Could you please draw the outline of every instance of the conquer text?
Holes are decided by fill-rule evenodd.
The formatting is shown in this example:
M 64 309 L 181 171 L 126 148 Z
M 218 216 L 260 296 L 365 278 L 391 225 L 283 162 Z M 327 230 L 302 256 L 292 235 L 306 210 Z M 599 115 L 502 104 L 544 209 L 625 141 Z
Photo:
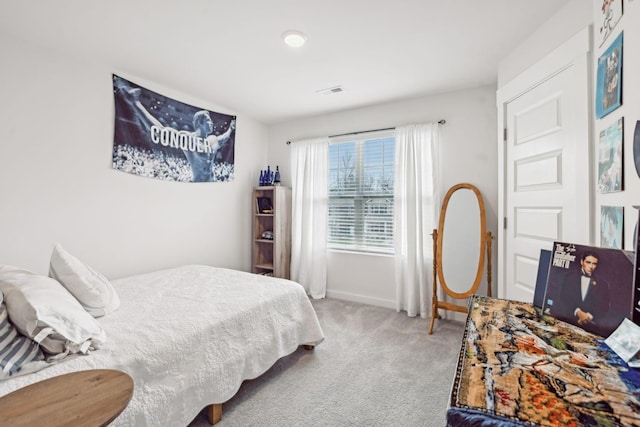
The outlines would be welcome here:
M 153 143 L 175 148 L 178 148 L 187 151 L 203 153 L 213 153 L 213 149 L 207 139 L 200 138 L 189 132 L 183 131 L 176 131 L 175 129 L 167 127 L 165 128 L 160 128 L 156 126 L 151 126 L 150 135 Z

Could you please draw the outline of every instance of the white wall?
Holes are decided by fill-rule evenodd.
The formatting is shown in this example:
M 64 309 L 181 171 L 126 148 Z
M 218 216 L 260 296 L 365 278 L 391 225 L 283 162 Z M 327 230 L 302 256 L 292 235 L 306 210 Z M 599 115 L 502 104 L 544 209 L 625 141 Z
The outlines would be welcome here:
M 418 123 L 434 122 L 445 118 L 446 124 L 441 127 L 441 168 L 442 176 L 441 189 L 442 197 L 449 187 L 460 182 L 474 183 L 484 195 L 488 229 L 495 234 L 497 229 L 497 160 L 495 148 L 496 132 L 496 121 L 495 86 L 482 87 L 336 113 L 270 126 L 268 163 L 280 166 L 283 184 L 290 185 L 290 171 L 289 147 L 285 142 L 315 137 Z M 327 295 L 339 298 L 395 308 L 395 289 L 392 257 L 331 252 L 329 256 Z
M 571 0 L 515 49 L 506 55 L 499 65 L 498 74 L 498 88 L 503 86 L 554 49 L 592 23 L 592 5 L 586 0 Z
M 223 113 L 238 114 L 222 107 L 157 86 L 115 69 L 101 58 L 75 59 L 0 35 L 2 62 L 0 69 L 0 118 L 0 261 L 46 274 L 53 244 L 58 241 L 73 254 L 110 278 L 114 278 L 189 263 L 201 263 L 250 270 L 251 189 L 255 182 L 255 174 L 267 153 L 267 130 L 264 125 L 242 116 L 238 116 L 235 152 L 235 180 L 231 183 L 173 183 L 135 176 L 111 169 L 114 115 L 111 74 L 116 73 L 148 88 L 188 103 Z

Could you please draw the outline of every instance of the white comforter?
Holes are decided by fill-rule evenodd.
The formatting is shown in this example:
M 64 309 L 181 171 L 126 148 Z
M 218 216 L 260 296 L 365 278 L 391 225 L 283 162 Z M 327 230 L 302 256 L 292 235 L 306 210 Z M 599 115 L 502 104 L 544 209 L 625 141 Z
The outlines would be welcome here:
M 208 404 L 225 402 L 237 392 L 243 380 L 255 378 L 265 372 L 280 358 L 293 352 L 301 344 L 319 344 L 323 339 L 323 334 L 314 310 L 301 285 L 291 281 L 207 266 L 186 266 L 112 281 L 122 304 L 118 311 L 98 319 L 106 331 L 107 341 L 103 347 L 87 356 L 72 357 L 36 373 L 0 382 L 0 395 L 50 377 L 77 370 L 104 368 L 118 369 L 127 372 L 134 380 L 134 395 L 128 406 L 112 425 L 133 426 L 169 426 L 184 427 Z

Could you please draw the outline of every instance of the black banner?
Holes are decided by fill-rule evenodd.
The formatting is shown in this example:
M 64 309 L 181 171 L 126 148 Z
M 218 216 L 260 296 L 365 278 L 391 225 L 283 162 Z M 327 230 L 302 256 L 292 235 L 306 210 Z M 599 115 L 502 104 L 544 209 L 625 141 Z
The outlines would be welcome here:
M 171 99 L 142 87 L 113 74 L 113 86 L 115 106 L 115 125 L 113 155 L 113 168 L 128 173 L 165 180 L 188 182 L 225 182 L 233 180 L 234 172 L 235 116 L 218 113 L 202 109 Z

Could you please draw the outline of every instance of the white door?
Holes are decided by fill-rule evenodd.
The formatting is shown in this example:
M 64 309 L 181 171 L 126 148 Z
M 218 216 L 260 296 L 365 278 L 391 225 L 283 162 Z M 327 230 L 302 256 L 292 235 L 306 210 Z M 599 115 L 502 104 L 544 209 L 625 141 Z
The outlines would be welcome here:
M 535 289 L 540 249 L 551 250 L 554 240 L 589 244 L 591 224 L 590 193 L 591 186 L 589 128 L 588 54 L 583 54 L 577 60 L 573 56 L 568 60 L 557 54 L 555 71 L 549 74 L 550 64 L 539 68 L 541 75 L 536 74 L 535 65 L 520 83 L 524 89 L 502 104 L 504 133 L 503 160 L 503 228 L 498 239 L 504 246 L 499 253 L 499 260 L 504 262 L 498 293 L 500 297 L 532 303 Z

